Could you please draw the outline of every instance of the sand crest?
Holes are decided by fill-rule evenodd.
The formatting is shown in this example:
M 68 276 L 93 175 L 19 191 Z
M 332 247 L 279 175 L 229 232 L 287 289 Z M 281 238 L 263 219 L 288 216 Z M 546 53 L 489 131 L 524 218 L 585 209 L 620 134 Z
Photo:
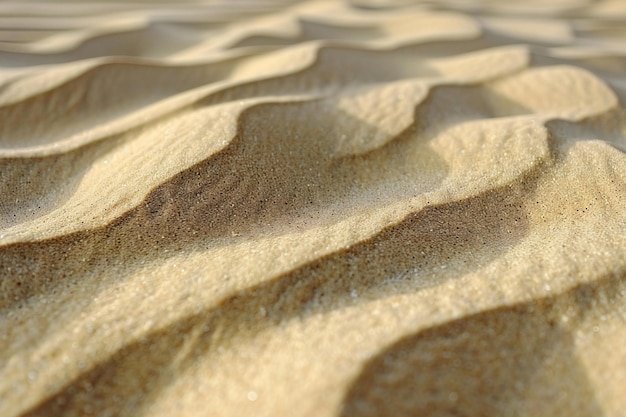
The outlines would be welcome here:
M 620 1 L 489 2 L 485 1 L 177 1 L 0 3 L 0 416 L 428 416 L 623 416 L 626 409 L 626 64 L 626 4 Z

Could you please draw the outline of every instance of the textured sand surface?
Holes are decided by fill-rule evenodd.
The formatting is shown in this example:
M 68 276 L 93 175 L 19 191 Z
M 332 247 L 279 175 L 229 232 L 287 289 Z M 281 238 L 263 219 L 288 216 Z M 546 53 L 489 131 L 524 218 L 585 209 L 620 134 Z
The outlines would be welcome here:
M 626 1 L 308 1 L 153 1 L 141 2 L 0 2 L 0 416 L 626 416 Z

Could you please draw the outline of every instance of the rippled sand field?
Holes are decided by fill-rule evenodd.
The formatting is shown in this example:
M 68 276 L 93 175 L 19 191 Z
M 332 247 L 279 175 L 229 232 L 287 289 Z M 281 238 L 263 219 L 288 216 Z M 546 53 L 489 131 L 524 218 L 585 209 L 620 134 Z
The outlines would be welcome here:
M 68 1 L 5 1 L 0 4 L 0 416 L 19 416 L 617 416 L 626 414 L 626 1 L 305 1 Z

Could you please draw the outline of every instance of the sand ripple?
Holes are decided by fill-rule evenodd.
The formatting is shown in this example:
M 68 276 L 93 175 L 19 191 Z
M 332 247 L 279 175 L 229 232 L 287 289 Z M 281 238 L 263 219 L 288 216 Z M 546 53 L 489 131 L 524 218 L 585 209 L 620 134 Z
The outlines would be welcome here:
M 0 416 L 99 415 L 328 415 L 336 416 L 419 415 L 623 415 L 626 384 L 626 110 L 626 8 L 621 1 L 500 2 L 314 1 L 188 2 L 3 2 L 0 9 Z

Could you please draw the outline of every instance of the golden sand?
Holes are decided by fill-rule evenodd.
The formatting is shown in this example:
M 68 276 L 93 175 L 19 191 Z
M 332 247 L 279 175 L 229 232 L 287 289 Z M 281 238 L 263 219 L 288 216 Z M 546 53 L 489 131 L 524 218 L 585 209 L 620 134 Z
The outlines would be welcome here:
M 307 1 L 151 1 L 135 2 L 0 2 L 0 416 L 622 416 L 626 415 L 626 5 L 623 1 Z

